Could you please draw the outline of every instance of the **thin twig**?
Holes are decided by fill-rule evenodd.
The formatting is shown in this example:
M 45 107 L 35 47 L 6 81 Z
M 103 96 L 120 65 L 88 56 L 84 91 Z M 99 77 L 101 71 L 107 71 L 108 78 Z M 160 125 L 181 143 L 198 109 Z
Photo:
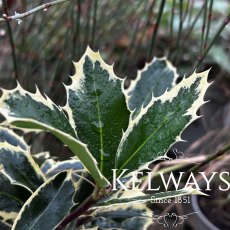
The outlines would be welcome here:
M 91 43 L 91 44 L 94 49 L 95 34 L 96 30 L 97 18 L 97 11 L 98 1 L 96 0 L 94 0 L 93 13 L 93 24 L 92 28 Z
M 191 32 L 193 31 L 194 27 L 196 24 L 201 15 L 202 11 L 203 11 L 204 7 L 201 7 L 201 8 L 192 22 L 187 32 L 183 38 L 182 37 L 179 51 L 178 57 L 180 57 L 182 53 L 185 46 L 185 43 L 188 42 L 190 35 L 191 37 Z M 177 62 L 176 64 L 178 64 Z
M 14 40 L 13 38 L 11 26 L 9 22 L 7 20 L 7 26 L 9 38 L 12 54 L 12 57 L 14 69 L 15 79 L 18 80 L 18 73 L 17 62 L 15 50 Z M 5 14 L 8 14 L 7 4 L 6 0 L 3 0 L 3 9 Z
M 161 165 L 160 164 L 156 164 L 158 165 L 154 165 L 156 166 L 152 169 L 151 174 L 151 182 L 153 178 L 153 174 L 154 176 L 159 169 Z M 141 188 L 144 192 L 146 190 L 149 182 L 148 178 L 147 180 L 146 178 L 141 186 Z
M 204 45 L 204 49 L 206 49 L 209 35 L 211 22 L 212 18 L 212 14 L 213 0 L 210 0 L 210 2 L 208 16 L 207 28 L 205 36 Z
M 88 44 L 89 38 L 90 22 L 91 7 L 92 9 L 91 5 L 91 1 L 89 1 L 87 2 L 86 15 L 86 24 L 84 34 L 84 42 L 85 48 Z
M 53 1 L 49 3 L 46 3 L 37 7 L 34 8 L 26 12 L 22 13 L 15 13 L 15 15 L 11 16 L 6 15 L 8 14 L 3 14 L 3 16 L 4 17 L 0 18 L 0 22 L 5 22 L 10 21 L 19 20 L 23 18 L 27 17 L 41 10 L 46 10 L 50 7 L 55 5 L 69 1 L 71 0 L 55 0 L 57 1 Z
M 230 14 L 229 14 L 222 23 L 221 25 L 214 36 L 212 40 L 208 46 L 205 50 L 202 56 L 199 56 L 197 61 L 194 66 L 193 71 L 194 72 L 200 65 L 201 64 L 208 53 L 209 51 L 212 47 L 219 36 L 225 27 L 230 21 Z
M 77 16 L 76 21 L 73 14 L 73 16 L 75 27 L 73 31 L 74 32 L 73 35 L 73 43 L 72 54 L 72 58 L 70 59 L 75 60 L 76 58 L 77 44 L 78 42 L 78 49 L 79 51 L 81 50 L 80 46 L 80 42 L 77 41 L 79 41 L 80 37 L 80 27 L 81 11 L 81 0 L 77 0 Z M 74 7 L 74 12 L 75 10 L 75 5 Z M 78 52 L 79 56 L 81 54 Z
M 82 214 L 96 203 L 96 201 L 93 197 L 92 195 L 88 197 L 77 209 L 65 217 L 63 220 L 55 230 L 61 230 L 65 228 L 68 224 L 74 220 L 79 216 L 82 215 Z
M 184 158 L 175 160 L 168 160 L 161 162 L 155 166 L 152 170 L 151 175 L 151 182 L 155 176 L 156 177 L 160 175 L 159 172 L 168 173 L 168 172 L 172 172 L 174 171 L 188 166 L 188 165 L 204 161 L 204 159 L 207 159 L 206 156 L 202 155 L 201 156 Z M 142 179 L 143 183 L 141 186 L 142 189 L 145 190 L 149 182 L 147 181 L 149 180 L 145 175 Z
M 180 15 L 182 16 L 181 23 L 180 21 L 181 27 L 180 36 L 178 40 L 180 40 L 182 34 L 182 30 L 185 20 L 187 17 L 189 10 L 190 0 L 188 0 L 186 6 L 186 10 L 185 8 L 184 14 Z M 177 46 L 176 51 L 175 66 L 177 66 L 180 60 L 181 55 L 182 57 L 181 53 L 183 52 L 183 46 L 181 43 L 180 47 L 178 47 Z M 178 44 L 179 46 L 179 43 Z
M 210 139 L 214 137 L 215 134 L 216 136 L 216 131 L 212 131 L 214 130 L 208 132 L 197 140 L 195 141 L 186 149 L 185 154 L 194 153 L 196 149 L 200 148 L 206 144 L 204 143 L 209 143 L 206 141 L 212 140 Z M 205 127 L 205 128 L 207 127 L 203 124 Z
M 121 72 L 123 69 L 127 60 L 127 57 L 130 55 L 131 51 L 131 50 L 134 46 L 138 31 L 139 31 L 139 25 L 140 27 L 139 23 L 140 25 L 139 21 L 137 21 L 133 32 L 130 44 L 129 43 L 128 47 L 124 52 L 122 56 L 121 61 L 119 65 L 118 72 Z
M 159 26 L 163 12 L 166 0 L 162 0 L 160 5 L 159 10 L 157 17 L 157 20 L 152 34 L 152 38 L 151 42 L 150 47 L 147 58 L 147 61 L 151 61 L 150 60 L 152 56 L 155 44 L 155 42 Z
M 198 170 L 212 161 L 226 153 L 229 149 L 230 151 L 230 144 L 225 145 L 222 149 L 221 149 L 215 153 L 210 156 L 205 160 L 201 163 L 193 167 L 188 171 L 190 172 L 194 172 L 198 171 Z
M 201 15 L 201 14 L 204 9 L 203 5 L 198 12 L 196 16 L 192 22 L 192 23 L 188 31 L 185 35 L 183 39 L 181 40 L 186 41 L 187 41 L 187 40 L 190 36 L 191 33 L 194 28 L 194 27 L 196 24 Z
M 173 26 L 174 22 L 175 8 L 175 0 L 173 0 L 171 11 L 170 27 L 170 42 L 169 55 L 171 54 L 173 43 Z
M 183 23 L 183 0 L 180 0 L 179 15 L 179 26 L 177 35 L 176 44 L 175 50 L 176 52 L 174 57 L 174 61 L 176 61 L 176 57 L 178 56 L 179 51 L 178 47 L 179 49 L 180 40 L 182 31 Z
M 190 24 L 193 13 L 194 1 L 195 0 L 192 0 L 189 7 L 188 21 L 188 27 Z
M 126 50 L 123 54 L 122 59 L 121 57 L 121 62 L 119 66 L 118 71 L 121 72 L 125 65 L 125 63 L 128 57 L 131 53 L 133 47 L 135 47 L 135 42 L 137 38 L 137 34 L 138 34 L 141 22 L 142 21 L 138 20 L 135 23 L 135 27 L 133 32 L 130 44 L 129 44 L 127 49 Z M 140 5 L 142 4 L 138 5 L 138 7 L 142 6 Z M 144 1 L 142 2 L 139 3 L 144 3 Z M 145 4 L 146 3 L 148 2 L 145 2 Z M 145 6 L 144 8 L 146 8 Z
M 179 7 L 180 5 L 179 10 L 179 20 L 180 18 L 179 22 L 179 26 L 177 38 L 177 42 L 176 49 L 179 47 L 179 43 L 181 35 L 183 23 L 183 0 L 180 0 L 180 4 Z
M 27 31 L 31 31 L 33 29 L 35 21 L 37 14 L 34 14 L 32 18 L 32 21 L 31 19 L 27 28 Z M 40 0 L 38 4 L 38 5 L 42 5 L 43 4 L 43 0 Z
M 147 15 L 146 13 L 146 21 L 142 31 L 140 31 L 140 34 L 141 36 L 139 40 L 135 50 L 134 51 L 132 56 L 135 58 L 138 54 L 140 50 L 140 48 L 144 39 L 145 36 L 146 38 L 146 34 L 149 27 L 152 23 L 152 19 L 154 16 L 154 9 L 156 2 L 156 0 L 152 0 L 152 2 L 149 8 L 148 13 Z
M 55 82 L 57 82 L 60 75 L 61 70 L 62 72 L 63 65 L 62 61 L 63 61 L 61 57 L 63 55 L 64 57 L 66 54 L 67 51 L 68 53 L 68 46 L 70 38 L 71 31 L 71 27 L 69 26 L 66 27 L 64 42 L 63 49 L 61 53 L 63 54 L 60 56 L 59 57 L 55 70 L 55 72 L 53 76 L 51 81 L 51 85 L 54 85 Z M 75 6 L 73 1 L 72 1 L 69 7 L 71 8 L 69 9 L 66 10 L 68 11 Z M 51 86 L 50 88 L 51 92 L 54 96 L 56 92 L 57 91 L 52 90 Z M 68 17 L 68 21 L 71 21 L 72 16 L 71 13 Z
M 208 0 L 205 0 L 204 7 L 203 22 L 202 28 L 201 31 L 201 41 L 200 52 L 200 56 L 202 56 L 204 51 L 204 46 L 205 32 L 206 28 L 207 12 L 208 4 Z
M 182 19 L 183 23 L 184 23 L 185 19 L 186 19 L 189 12 L 190 0 L 188 0 L 186 6 Z

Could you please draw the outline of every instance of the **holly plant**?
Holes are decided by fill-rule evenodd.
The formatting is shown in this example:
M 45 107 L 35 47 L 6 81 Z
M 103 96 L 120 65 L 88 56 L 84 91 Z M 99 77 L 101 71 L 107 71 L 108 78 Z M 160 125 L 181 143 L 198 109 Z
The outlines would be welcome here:
M 56 105 L 49 97 L 41 93 L 37 87 L 35 93 L 28 92 L 17 83 L 17 88 L 10 90 L 2 89 L 2 95 L 0 99 L 0 112 L 5 119 L 0 128 L 0 203 L 1 229 L 25 230 L 56 229 L 75 229 L 77 225 L 85 229 L 99 228 L 140 229 L 146 229 L 152 222 L 152 212 L 145 204 L 152 199 L 162 199 L 196 193 L 198 192 L 190 187 L 173 191 L 155 192 L 151 194 L 145 194 L 142 190 L 135 191 L 118 186 L 114 189 L 114 176 L 128 186 L 130 182 L 130 176 L 132 172 L 148 171 L 151 162 L 167 158 L 167 152 L 174 143 L 181 140 L 181 134 L 186 127 L 198 118 L 197 111 L 204 102 L 204 95 L 209 85 L 207 81 L 208 71 L 200 73 L 195 72 L 189 77 L 184 77 L 180 83 L 176 84 L 177 74 L 175 69 L 165 58 L 159 59 L 155 58 L 138 73 L 136 79 L 132 81 L 128 89 L 124 88 L 125 79 L 118 78 L 114 73 L 113 66 L 107 65 L 102 59 L 99 53 L 88 48 L 78 63 L 74 63 L 76 71 L 71 78 L 71 85 L 65 85 L 67 100 L 65 106 Z M 40 132 L 45 131 L 51 133 L 72 151 L 74 157 L 70 160 L 58 162 L 48 157 L 48 153 L 31 154 L 30 148 L 23 138 L 15 133 L 14 129 L 19 129 L 25 132 Z

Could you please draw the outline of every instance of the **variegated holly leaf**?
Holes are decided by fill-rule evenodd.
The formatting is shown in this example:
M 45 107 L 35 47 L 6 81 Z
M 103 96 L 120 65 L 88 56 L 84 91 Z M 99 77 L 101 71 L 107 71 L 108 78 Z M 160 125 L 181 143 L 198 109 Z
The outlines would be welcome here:
M 196 119 L 199 117 L 196 114 L 199 107 L 204 104 L 203 97 L 209 85 L 207 82 L 208 71 L 200 73 L 194 73 L 188 78 L 183 79 L 181 82 L 170 90 L 166 92 L 161 96 L 157 98 L 153 97 L 150 103 L 144 108 L 142 108 L 139 114 L 134 120 L 130 119 L 129 126 L 123 136 L 117 152 L 116 167 L 118 170 L 118 176 L 122 171 L 124 169 L 132 170 L 148 168 L 149 163 L 164 156 L 169 148 L 177 141 L 181 141 L 181 134 L 186 127 Z
M 55 165 L 56 161 L 53 159 L 48 159 L 41 165 L 41 169 L 44 174 L 45 174 Z
M 70 159 L 72 160 L 61 161 L 59 162 L 55 162 L 53 166 L 46 172 L 46 176 L 49 177 L 51 177 L 60 172 L 70 170 L 70 169 L 77 172 L 81 172 L 84 168 L 84 167 L 80 161 L 75 159 Z
M 80 140 L 88 145 L 90 151 L 99 163 L 99 166 L 102 173 L 108 177 L 111 177 L 111 166 L 114 166 L 115 162 L 115 155 L 122 136 L 122 130 L 127 128 L 129 117 L 129 110 L 127 109 L 126 100 L 123 91 L 123 85 L 124 81 L 115 76 L 112 66 L 107 65 L 100 56 L 99 52 L 95 53 L 89 48 L 87 48 L 86 52 L 78 63 L 75 63 L 76 72 L 74 76 L 72 76 L 72 85 L 66 86 L 68 94 L 68 101 L 66 107 L 64 107 L 77 128 L 77 134 Z
M 7 128 L 3 127 L 0 126 L 0 143 L 7 143 L 13 146 L 18 147 L 25 151 L 29 149 L 29 148 L 23 138 L 15 134 L 14 132 Z
M 44 176 L 34 161 L 29 152 L 29 148 L 23 139 L 17 135 L 12 131 L 3 127 L 0 127 L 0 162 L 1 166 L 0 181 L 0 216 L 2 219 L 1 226 L 7 226 L 9 222 L 14 220 L 24 203 L 28 198 L 31 194 L 32 191 L 37 189 L 44 182 L 45 178 Z
M 72 199 L 74 194 L 75 190 L 73 183 L 71 179 L 71 172 L 62 172 L 57 175 L 53 177 L 48 180 L 41 186 L 37 189 L 27 201 L 22 208 L 13 225 L 12 230 L 39 229 L 54 229 L 62 220 L 68 213 L 71 208 L 74 204 Z
M 11 184 L 10 180 L 4 175 L 4 174 L 0 173 L 0 218 L 1 218 L 3 222 L 1 223 L 3 224 L 10 221 L 13 223 L 14 219 L 16 218 L 21 208 L 30 195 L 30 193 L 26 190 L 23 187 Z M 2 228 L 0 228 L 0 229 L 4 229 Z
M 189 187 L 178 190 L 161 192 L 158 193 L 148 194 L 143 193 L 141 190 L 124 190 L 126 191 L 120 190 L 118 191 L 114 194 L 108 196 L 102 199 L 97 203 L 98 207 L 103 206 L 111 206 L 132 203 L 142 203 L 152 201 L 165 199 L 183 196 L 186 195 L 190 195 L 194 194 L 199 195 L 206 195 L 206 194 L 190 187 Z
M 7 123 L 20 128 L 30 130 L 40 130 L 49 131 L 67 145 L 72 152 L 77 155 L 77 156 L 82 162 L 90 173 L 91 173 L 97 183 L 99 187 L 104 187 L 108 185 L 108 181 L 103 177 L 100 171 L 97 166 L 97 163 L 89 151 L 86 145 L 78 140 L 76 137 L 75 129 L 72 126 L 71 120 L 69 121 L 63 110 L 58 106 L 53 103 L 48 97 L 44 98 L 41 94 L 37 88 L 35 94 L 29 92 L 25 90 L 18 84 L 16 88 L 12 90 L 8 90 L 2 89 L 2 96 L 0 99 L 0 111 L 5 118 Z
M 124 230 L 128 229 L 133 230 L 131 229 L 140 230 L 147 229 L 152 222 L 153 224 L 152 211 L 144 204 L 139 203 L 139 204 L 132 205 L 134 204 L 124 204 L 117 206 L 101 207 L 97 208 L 95 212 L 92 215 L 92 219 L 86 224 L 85 225 L 85 229 L 89 229 L 90 227 L 94 227 L 98 226 L 101 229 L 124 229 Z
M 76 138 L 76 134 L 69 121 L 62 109 L 58 106 L 53 103 L 48 97 L 44 98 L 40 92 L 37 87 L 34 94 L 27 91 L 22 88 L 18 82 L 16 89 L 8 90 L 2 89 L 2 96 L 0 102 L 1 112 L 3 116 L 7 119 L 7 122 L 12 124 L 18 127 L 24 128 L 30 130 L 45 130 L 53 132 L 63 132 L 72 136 Z
M 41 166 L 49 159 L 51 159 L 50 154 L 50 153 L 46 151 L 47 152 L 40 152 L 32 155 L 33 158 L 38 165 Z
M 129 97 L 128 101 L 128 105 L 131 111 L 135 110 L 135 114 L 139 113 L 142 107 L 144 107 L 148 105 L 152 99 L 152 96 L 157 97 L 161 96 L 166 90 L 170 90 L 175 85 L 177 76 L 176 70 L 168 60 L 164 58 L 160 59 L 154 58 L 152 62 L 145 65 L 144 69 L 138 71 L 137 78 L 131 82 L 130 87 L 125 91 Z
M 14 132 L 0 126 L 1 141 L 0 142 L 0 159 L 1 169 L 4 174 L 10 179 L 11 183 L 19 185 L 24 187 L 30 191 L 35 191 L 40 185 L 44 183 L 45 177 L 38 166 L 33 159 L 29 151 L 29 148 L 24 141 L 24 140 L 14 133 Z
M 15 147 L 10 145 L 6 143 L 0 143 L 0 163 L 2 168 L 1 169 L 4 174 L 9 178 L 12 184 L 16 184 L 22 186 L 26 188 L 30 191 L 34 191 L 45 181 L 45 177 L 36 164 L 31 156 L 29 152 L 21 150 L 19 147 Z

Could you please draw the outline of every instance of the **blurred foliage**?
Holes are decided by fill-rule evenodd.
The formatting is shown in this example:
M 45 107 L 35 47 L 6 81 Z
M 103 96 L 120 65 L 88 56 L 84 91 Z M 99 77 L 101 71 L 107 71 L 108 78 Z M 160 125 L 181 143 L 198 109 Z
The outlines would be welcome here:
M 117 63 L 115 69 L 121 77 L 128 75 L 131 79 L 135 74 L 136 69 L 142 67 L 147 55 L 159 8 L 160 1 L 140 0 L 129 0 L 125 2 L 120 0 L 115 1 L 109 0 L 92 1 L 73 0 L 50 8 L 44 12 L 41 11 L 24 19 L 20 26 L 15 20 L 11 24 L 18 68 L 18 73 L 20 81 L 28 88 L 35 83 L 53 97 L 59 96 L 59 89 L 56 89 L 55 82 L 64 80 L 66 83 L 67 76 L 74 73 L 69 71 L 72 66 L 72 60 L 77 61 L 85 50 L 88 44 L 95 49 L 99 49 L 106 60 Z M 193 64 L 199 55 L 200 44 L 203 19 L 202 11 L 191 32 L 189 31 L 194 20 L 199 12 L 204 10 L 204 1 L 200 0 L 180 1 L 175 1 L 175 7 L 172 8 L 173 0 L 166 1 L 158 32 L 155 49 L 153 55 L 161 56 L 166 55 L 179 67 L 179 73 L 185 73 L 189 68 L 190 72 Z M 7 29 L 5 24 L 0 24 L 0 45 L 1 49 L 0 62 L 1 74 L 0 78 L 1 84 L 12 85 L 14 81 L 13 67 L 10 58 L 11 52 L 8 43 Z M 208 42 L 212 38 L 220 24 L 228 14 L 230 6 L 228 1 L 223 0 L 213 1 L 211 24 Z M 28 1 L 23 0 L 11 2 L 8 12 L 10 16 L 16 12 L 22 12 L 49 1 L 35 0 Z M 228 56 L 227 52 L 230 28 L 228 25 L 216 42 L 222 47 L 217 51 L 223 55 Z M 180 6 L 182 10 L 183 24 L 179 39 L 178 36 L 178 31 L 180 27 Z M 210 54 L 210 61 L 221 63 L 212 52 Z M 170 39 L 170 27 L 172 10 L 173 8 L 172 37 Z M 225 68 L 229 62 L 229 57 L 225 61 Z M 50 93 L 49 90 L 50 86 L 53 86 Z
M 230 0 L 166 0 L 158 30 L 155 29 L 160 6 L 162 0 L 129 0 L 125 1 L 119 0 L 73 0 L 50 8 L 46 11 L 41 11 L 24 19 L 20 25 L 16 21 L 10 22 L 14 47 L 16 52 L 18 79 L 25 89 L 35 91 L 33 84 L 37 84 L 40 89 L 52 98 L 55 102 L 64 104 L 66 99 L 64 88 L 58 83 L 63 82 L 69 85 L 68 76 L 74 73 L 72 61 L 77 61 L 82 55 L 88 45 L 95 50 L 99 49 L 104 60 L 108 60 L 109 64 L 115 63 L 114 68 L 117 75 L 121 77 L 129 76 L 126 81 L 128 87 L 131 78 L 135 78 L 137 69 L 143 68 L 150 47 L 153 34 L 157 31 L 157 35 L 152 56 L 165 56 L 176 66 L 180 76 L 193 71 L 206 47 L 213 41 L 213 46 L 205 57 L 199 69 L 212 67 L 209 77 L 216 82 L 210 87 L 206 100 L 212 100 L 200 110 L 205 131 L 204 137 L 197 137 L 192 131 L 188 134 L 198 139 L 184 153 L 209 154 L 229 142 L 230 134 L 230 79 L 230 27 L 229 23 L 218 35 L 217 39 L 213 39 L 224 20 L 229 17 L 230 9 Z M 0 86 L 7 88 L 12 88 L 16 85 L 15 72 L 12 56 L 12 48 L 10 44 L 10 37 L 6 23 L 0 23 Z M 15 12 L 21 13 L 51 0 L 5 0 L 8 4 L 8 14 L 13 16 Z M 36 151 L 46 149 L 46 145 L 52 145 L 52 152 L 67 157 L 68 150 L 60 152 L 61 143 L 55 141 L 55 145 L 52 144 L 49 134 L 45 136 L 45 144 L 41 146 L 39 138 L 44 139 L 44 134 L 37 136 L 34 144 Z M 224 157 L 210 166 L 212 170 L 221 168 L 229 168 L 229 156 Z M 206 21 L 205 30 L 210 23 L 209 33 L 202 33 Z M 0 0 L 0 14 L 5 13 Z M 210 16 L 209 6 L 213 3 Z
M 82 55 L 88 45 L 95 50 L 99 49 L 103 58 L 111 64 L 115 62 L 114 68 L 117 75 L 121 77 L 129 76 L 126 81 L 128 87 L 130 79 L 135 78 L 137 69 L 143 68 L 150 48 L 152 36 L 156 32 L 156 39 L 152 56 L 166 56 L 177 68 L 180 75 L 192 72 L 200 58 L 203 32 L 204 14 L 206 15 L 206 29 L 210 21 L 210 28 L 204 48 L 211 43 L 218 29 L 230 12 L 230 5 L 228 0 L 190 0 L 186 1 L 180 0 L 166 0 L 158 30 L 155 31 L 159 8 L 162 1 L 150 0 L 129 0 L 125 1 L 119 0 L 73 0 L 51 7 L 46 11 L 40 11 L 24 19 L 19 26 L 17 21 L 9 22 L 12 30 L 13 45 L 15 49 L 17 66 L 18 78 L 24 88 L 35 92 L 34 83 L 57 103 L 64 104 L 66 99 L 64 88 L 59 82 L 70 84 L 68 76 L 74 74 L 72 61 L 77 61 Z M 201 67 L 207 68 L 214 66 L 211 71 L 211 78 L 221 73 L 228 82 L 230 61 L 229 54 L 230 28 L 229 23 L 215 40 L 214 45 L 204 60 Z M 16 84 L 9 35 L 6 23 L 0 23 L 0 85 L 6 88 L 13 88 Z M 38 0 L 20 0 L 16 1 L 8 1 L 8 14 L 13 16 L 15 12 L 21 13 L 50 1 Z M 212 11 L 210 16 L 209 8 L 213 1 Z M 3 7 L 0 13 L 4 13 Z

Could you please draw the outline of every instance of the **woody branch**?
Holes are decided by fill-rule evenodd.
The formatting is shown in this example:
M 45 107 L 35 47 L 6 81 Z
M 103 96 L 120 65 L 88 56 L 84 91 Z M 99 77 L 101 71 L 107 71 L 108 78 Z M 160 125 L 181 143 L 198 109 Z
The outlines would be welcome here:
M 26 12 L 22 13 L 15 13 L 15 15 L 11 16 L 9 16 L 5 14 L 4 13 L 2 18 L 0 18 L 0 22 L 5 22 L 10 21 L 19 20 L 23 18 L 27 17 L 41 10 L 46 10 L 52 6 L 69 1 L 71 0 L 57 0 L 55 1 L 54 1 L 47 3 L 44 4 L 34 8 Z

